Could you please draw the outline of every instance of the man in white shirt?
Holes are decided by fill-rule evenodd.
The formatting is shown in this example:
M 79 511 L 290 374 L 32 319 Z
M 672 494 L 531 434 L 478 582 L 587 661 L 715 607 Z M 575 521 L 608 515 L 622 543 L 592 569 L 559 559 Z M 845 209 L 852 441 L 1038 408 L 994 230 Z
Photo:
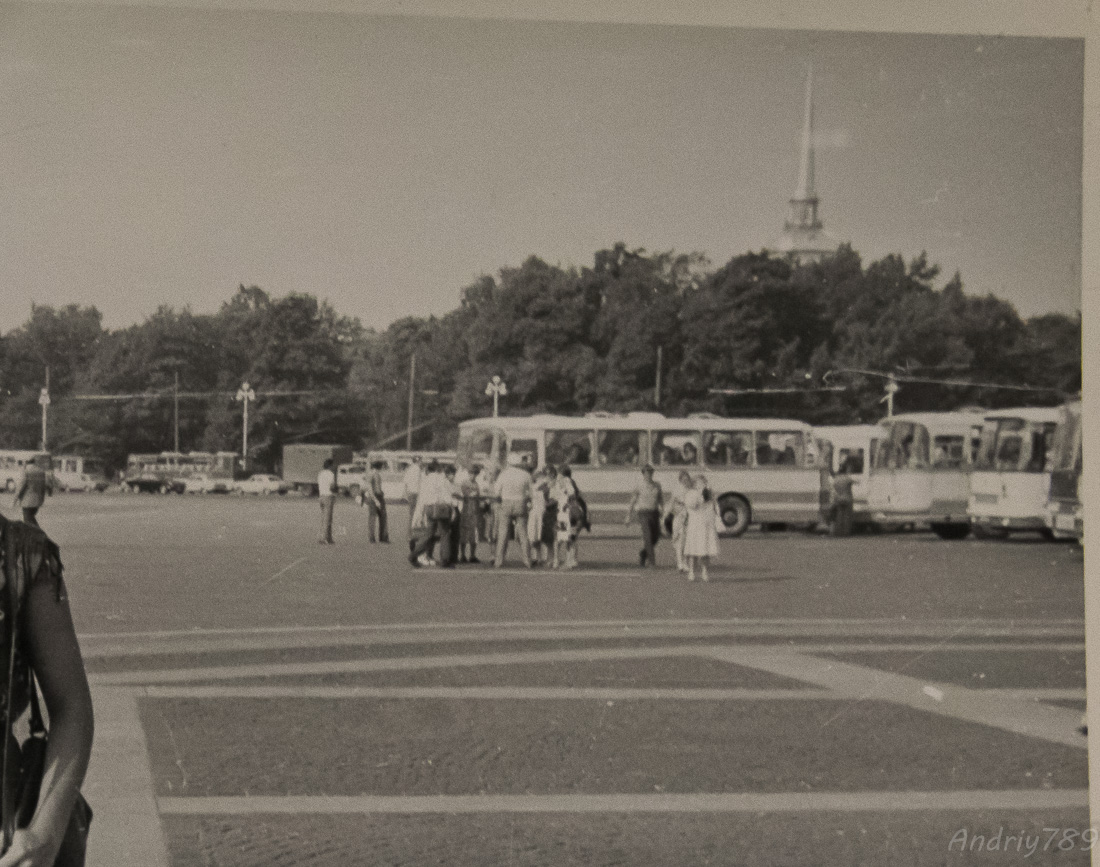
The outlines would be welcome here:
M 409 546 L 411 551 L 414 545 L 412 532 L 414 515 L 416 510 L 422 479 L 422 474 L 419 457 L 413 456 L 404 473 L 403 479 L 404 491 L 408 509 Z
M 495 567 L 500 568 L 503 564 L 508 544 L 509 531 L 514 524 L 515 538 L 519 543 L 524 565 L 528 568 L 532 567 L 527 532 L 527 520 L 528 508 L 532 495 L 532 479 L 530 474 L 522 465 L 522 456 L 514 453 L 508 456 L 508 466 L 499 473 L 494 486 L 494 494 L 500 501 L 498 516 Z
M 321 511 L 321 537 L 318 543 L 325 544 L 334 544 L 332 529 L 335 497 L 336 491 L 336 479 L 333 470 L 333 460 L 329 458 L 324 461 L 323 468 L 319 473 L 317 479 L 318 492 Z

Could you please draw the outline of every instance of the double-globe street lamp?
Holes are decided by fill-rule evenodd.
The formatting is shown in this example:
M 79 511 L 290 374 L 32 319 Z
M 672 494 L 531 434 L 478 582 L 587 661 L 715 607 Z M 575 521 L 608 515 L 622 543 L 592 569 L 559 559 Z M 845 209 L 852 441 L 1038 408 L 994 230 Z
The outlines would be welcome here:
M 493 417 L 497 417 L 499 408 L 499 398 L 508 394 L 507 388 L 505 383 L 499 375 L 494 375 L 486 387 L 485 394 L 493 397 Z
M 247 470 L 248 451 L 249 403 L 256 400 L 256 394 L 247 381 L 241 385 L 236 394 L 236 400 L 243 402 L 242 456 L 242 461 L 243 467 Z

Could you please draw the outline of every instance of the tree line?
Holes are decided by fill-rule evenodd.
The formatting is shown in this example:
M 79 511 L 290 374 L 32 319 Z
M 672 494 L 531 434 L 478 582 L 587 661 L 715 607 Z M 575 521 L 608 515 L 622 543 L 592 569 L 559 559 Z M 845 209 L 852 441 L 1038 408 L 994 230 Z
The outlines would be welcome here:
M 0 338 L 0 448 L 37 448 L 41 437 L 39 394 L 49 367 L 49 450 L 94 455 L 118 469 L 129 453 L 169 450 L 175 439 L 173 392 L 178 388 L 180 449 L 240 451 L 242 406 L 233 397 L 245 380 L 259 393 L 250 413 L 249 452 L 258 467 L 273 467 L 287 442 L 404 445 L 411 361 L 415 354 L 414 444 L 422 448 L 452 446 L 458 421 L 491 413 L 485 384 L 496 374 L 508 384 L 501 412 L 519 414 L 655 409 L 672 416 L 702 411 L 726 415 L 789 417 L 820 424 L 872 423 L 884 415 L 882 379 L 860 371 L 892 372 L 903 376 L 895 411 L 1053 404 L 1081 389 L 1081 315 L 1046 314 L 1023 320 L 1008 301 L 967 295 L 958 273 L 938 287 L 939 269 L 923 254 L 909 262 L 894 254 L 866 265 L 848 245 L 820 263 L 802 266 L 767 252 L 741 254 L 716 269 L 700 254 L 652 253 L 620 244 L 597 252 L 590 267 L 561 267 L 534 257 L 462 288 L 457 308 L 442 316 L 402 318 L 380 331 L 338 313 L 329 303 L 305 292 L 274 298 L 257 286 L 243 286 L 213 315 L 162 307 L 140 324 L 109 331 L 95 307 L 33 305 L 29 321 Z M 907 378 L 984 383 L 968 386 L 911 381 Z M 1031 391 L 992 388 L 989 384 L 1035 388 Z

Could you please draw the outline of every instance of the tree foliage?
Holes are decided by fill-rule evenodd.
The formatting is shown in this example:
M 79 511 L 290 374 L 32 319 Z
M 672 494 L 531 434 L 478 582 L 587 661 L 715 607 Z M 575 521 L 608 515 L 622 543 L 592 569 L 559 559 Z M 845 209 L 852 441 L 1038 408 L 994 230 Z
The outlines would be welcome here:
M 496 374 L 509 386 L 501 408 L 509 414 L 652 409 L 660 376 L 660 409 L 670 414 L 698 411 L 800 418 L 815 423 L 861 423 L 881 417 L 882 380 L 855 371 L 872 370 L 932 379 L 1035 386 L 1049 391 L 1026 392 L 905 381 L 896 401 L 900 410 L 1052 403 L 1080 389 L 1081 318 L 1049 313 L 1024 321 L 1010 304 L 992 296 L 968 297 L 958 273 L 939 286 L 939 270 L 923 253 L 908 263 L 895 254 L 867 264 L 847 245 L 820 263 L 802 267 L 767 252 L 745 253 L 714 269 L 700 254 L 652 253 L 620 243 L 595 253 L 591 266 L 564 268 L 533 257 L 462 288 L 457 308 L 440 317 L 398 319 L 382 332 L 366 329 L 308 293 L 272 298 L 258 286 L 242 286 L 214 315 L 162 307 L 140 324 L 109 332 L 95 307 L 33 307 L 28 322 L 0 338 L 0 447 L 36 447 L 40 436 L 38 394 L 49 368 L 51 404 L 50 447 L 99 455 L 117 468 L 128 453 L 173 447 L 172 394 L 177 375 L 180 388 L 180 442 L 182 449 L 240 449 L 242 410 L 235 391 L 246 380 L 260 395 L 250 411 L 249 455 L 262 465 L 273 465 L 287 442 L 403 443 L 408 417 L 410 367 L 415 355 L 414 442 L 419 446 L 452 444 L 456 422 L 490 411 L 484 386 Z M 848 386 L 844 392 L 780 393 L 761 390 L 810 389 L 827 384 Z M 125 400 L 91 401 L 78 398 L 121 394 L 143 395 Z M 715 388 L 755 392 L 724 397 Z

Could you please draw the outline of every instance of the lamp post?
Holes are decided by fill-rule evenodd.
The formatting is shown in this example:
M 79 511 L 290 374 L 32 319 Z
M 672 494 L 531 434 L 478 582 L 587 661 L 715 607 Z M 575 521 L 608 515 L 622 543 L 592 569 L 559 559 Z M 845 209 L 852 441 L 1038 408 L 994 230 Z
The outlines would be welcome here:
M 895 379 L 889 378 L 884 386 L 885 392 L 885 396 L 882 400 L 887 403 L 887 417 L 892 419 L 894 412 L 894 396 L 900 389 L 900 387 Z
M 499 408 L 499 398 L 508 394 L 507 388 L 505 383 L 499 375 L 494 375 L 486 387 L 485 394 L 493 397 L 493 417 L 497 417 Z
M 42 426 L 41 449 L 47 451 L 47 427 L 48 407 L 51 402 L 48 387 L 42 387 L 38 401 L 42 408 L 42 418 L 41 422 Z
M 236 395 L 236 400 L 243 402 L 242 456 L 243 465 L 247 469 L 248 441 L 248 424 L 249 402 L 256 400 L 256 394 L 247 381 L 242 384 Z

